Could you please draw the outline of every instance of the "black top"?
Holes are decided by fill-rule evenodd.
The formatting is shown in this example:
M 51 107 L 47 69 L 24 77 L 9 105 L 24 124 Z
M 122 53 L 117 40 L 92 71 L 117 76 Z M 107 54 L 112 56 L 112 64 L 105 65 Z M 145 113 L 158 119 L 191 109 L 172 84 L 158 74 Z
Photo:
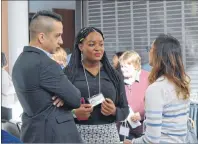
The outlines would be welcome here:
M 75 120 L 76 123 L 79 124 L 91 125 L 104 124 L 112 123 L 116 121 L 116 120 L 119 121 L 124 120 L 127 116 L 129 112 L 128 108 L 128 104 L 126 98 L 125 90 L 123 82 L 120 82 L 120 88 L 121 94 L 120 92 L 119 102 L 116 103 L 116 89 L 113 84 L 108 75 L 105 71 L 104 68 L 101 68 L 100 75 L 101 81 L 100 79 L 101 87 L 101 92 L 104 96 L 105 98 L 109 98 L 113 101 L 116 106 L 117 110 L 116 111 L 116 116 L 111 116 L 113 115 L 108 116 L 104 116 L 101 112 L 101 104 L 94 107 L 93 111 L 91 114 L 91 115 L 88 120 L 84 120 L 80 121 L 76 119 Z M 89 98 L 88 89 L 86 80 L 84 72 L 82 65 L 80 67 L 73 83 L 80 91 L 81 92 L 81 96 L 84 97 L 86 103 L 89 103 L 87 99 Z M 91 73 L 86 70 L 85 69 L 87 77 L 90 91 L 90 97 L 99 93 L 99 74 L 96 76 L 92 75 Z

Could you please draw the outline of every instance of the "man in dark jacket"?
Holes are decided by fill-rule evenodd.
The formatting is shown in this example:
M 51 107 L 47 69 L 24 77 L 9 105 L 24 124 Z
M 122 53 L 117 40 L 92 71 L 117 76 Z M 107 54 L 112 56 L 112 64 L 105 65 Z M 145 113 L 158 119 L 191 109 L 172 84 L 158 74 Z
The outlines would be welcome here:
M 81 95 L 79 90 L 74 87 L 70 82 L 58 64 L 50 58 L 51 54 L 63 43 L 61 36 L 63 32 L 62 20 L 61 16 L 55 13 L 48 11 L 40 11 L 34 15 L 30 23 L 30 42 L 29 46 L 25 46 L 23 51 L 17 60 L 13 68 L 12 76 L 15 89 L 19 100 L 23 108 L 24 112 L 22 116 L 22 123 L 21 140 L 25 143 L 81 143 L 82 141 L 80 136 L 77 130 L 71 111 L 73 109 L 80 107 L 80 99 Z M 53 103 L 57 101 L 52 99 L 54 95 L 64 101 L 64 105 L 61 107 L 56 107 Z

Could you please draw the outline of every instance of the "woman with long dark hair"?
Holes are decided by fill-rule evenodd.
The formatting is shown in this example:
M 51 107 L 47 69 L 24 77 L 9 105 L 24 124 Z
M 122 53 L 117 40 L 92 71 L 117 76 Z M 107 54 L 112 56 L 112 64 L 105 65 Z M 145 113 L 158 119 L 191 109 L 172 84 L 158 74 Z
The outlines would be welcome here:
M 135 139 L 131 141 L 125 140 L 124 144 L 148 143 L 185 143 L 187 132 L 187 125 L 189 106 L 189 100 L 190 92 L 189 87 L 190 79 L 185 72 L 183 63 L 182 58 L 181 46 L 178 40 L 170 35 L 163 34 L 157 37 L 153 43 L 149 55 L 149 64 L 153 67 L 151 72 L 149 76 L 149 80 L 150 84 L 146 92 L 145 99 L 145 109 L 146 117 L 145 124 L 146 128 L 145 135 L 139 138 Z
M 99 29 L 92 27 L 86 27 L 81 29 L 76 38 L 75 47 L 72 54 L 71 59 L 65 71 L 66 74 L 70 80 L 81 92 L 82 99 L 81 100 L 81 107 L 72 111 L 75 117 L 75 121 L 78 129 L 85 143 L 119 143 L 119 137 L 118 132 L 116 126 L 116 121 L 120 121 L 125 120 L 129 113 L 129 109 L 126 97 L 125 91 L 124 84 L 119 75 L 114 69 L 109 62 L 104 49 L 104 38 L 103 34 Z

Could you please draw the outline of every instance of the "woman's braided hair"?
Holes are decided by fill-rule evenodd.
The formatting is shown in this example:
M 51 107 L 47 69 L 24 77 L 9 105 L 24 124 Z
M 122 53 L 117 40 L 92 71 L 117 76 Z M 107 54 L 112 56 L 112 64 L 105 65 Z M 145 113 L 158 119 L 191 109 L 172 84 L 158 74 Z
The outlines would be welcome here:
M 78 45 L 83 42 L 84 39 L 92 32 L 96 32 L 100 33 L 104 40 L 104 36 L 103 34 L 99 29 L 92 27 L 85 27 L 81 29 L 77 35 L 76 40 L 75 38 L 75 43 L 71 58 L 71 59 L 68 65 L 64 70 L 70 81 L 73 83 L 78 72 L 78 69 L 81 64 L 81 52 Z M 102 66 L 103 64 L 104 69 L 108 75 L 113 84 L 116 89 L 116 103 L 118 99 L 119 96 L 120 98 L 120 80 L 121 80 L 119 75 L 117 71 L 112 67 L 109 61 L 105 52 L 101 60 Z

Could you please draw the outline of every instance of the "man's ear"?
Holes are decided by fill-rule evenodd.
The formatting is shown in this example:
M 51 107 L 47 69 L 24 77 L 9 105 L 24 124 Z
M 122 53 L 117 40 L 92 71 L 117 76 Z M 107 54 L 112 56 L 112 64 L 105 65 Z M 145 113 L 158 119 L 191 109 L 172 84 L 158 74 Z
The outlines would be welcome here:
M 38 39 L 41 44 L 44 42 L 45 38 L 45 37 L 44 33 L 39 33 L 38 35 Z
M 81 52 L 83 52 L 83 44 L 78 44 L 78 46 Z

